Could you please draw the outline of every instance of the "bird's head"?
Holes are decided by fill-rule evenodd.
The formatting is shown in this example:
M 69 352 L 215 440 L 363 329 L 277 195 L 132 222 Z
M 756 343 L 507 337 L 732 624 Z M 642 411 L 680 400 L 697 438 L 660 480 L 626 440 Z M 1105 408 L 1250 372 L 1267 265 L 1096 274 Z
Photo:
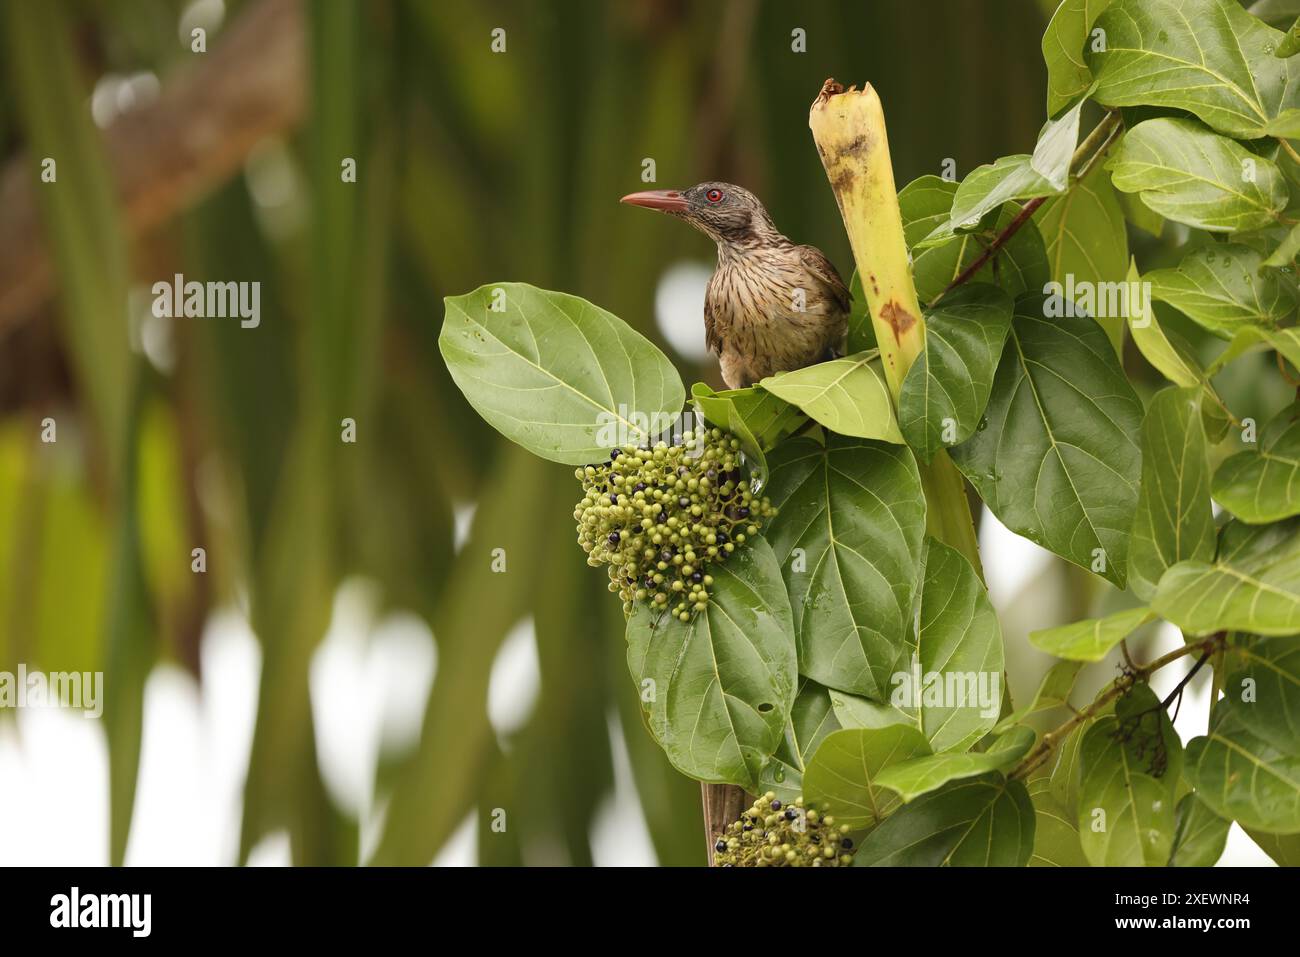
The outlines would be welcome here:
M 683 190 L 658 190 L 633 193 L 623 197 L 620 202 L 660 211 L 684 220 L 720 244 L 741 244 L 780 235 L 763 205 L 751 192 L 739 186 L 722 182 L 704 182 Z

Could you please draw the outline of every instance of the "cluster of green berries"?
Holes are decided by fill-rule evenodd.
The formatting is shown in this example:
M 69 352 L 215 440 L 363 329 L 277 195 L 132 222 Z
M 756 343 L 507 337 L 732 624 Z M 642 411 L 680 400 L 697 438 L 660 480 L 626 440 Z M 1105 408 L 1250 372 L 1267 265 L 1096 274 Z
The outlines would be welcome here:
M 610 591 L 618 593 L 624 603 L 624 613 L 630 615 L 635 601 L 649 600 L 684 621 L 706 608 L 714 578 L 706 570 L 726 558 L 776 512 L 767 498 L 756 498 L 742 475 L 739 440 L 720 429 L 684 433 L 681 444 L 656 443 L 651 449 L 628 446 L 612 450 L 609 462 L 576 469 L 575 475 L 583 484 L 584 496 L 574 510 L 579 542 L 592 565 L 609 565 Z
M 836 825 L 833 816 L 820 814 L 815 808 L 805 805 L 802 796 L 785 805 L 770 791 L 758 799 L 715 843 L 714 866 L 771 867 L 841 867 L 852 865 L 854 847 L 847 825 Z

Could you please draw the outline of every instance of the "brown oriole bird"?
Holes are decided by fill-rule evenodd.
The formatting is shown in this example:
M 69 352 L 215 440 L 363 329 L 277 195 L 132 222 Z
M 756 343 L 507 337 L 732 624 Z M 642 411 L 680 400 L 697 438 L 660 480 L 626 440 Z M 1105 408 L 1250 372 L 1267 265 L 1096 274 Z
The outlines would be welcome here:
M 723 381 L 731 388 L 743 388 L 777 372 L 802 368 L 833 356 L 845 336 L 850 305 L 850 291 L 830 260 L 815 246 L 794 244 L 778 230 L 763 204 L 749 190 L 724 182 L 705 182 L 683 190 L 659 190 L 633 193 L 622 198 L 623 203 L 659 210 L 689 223 L 717 243 L 717 267 L 708 284 L 704 308 L 706 346 L 719 356 Z

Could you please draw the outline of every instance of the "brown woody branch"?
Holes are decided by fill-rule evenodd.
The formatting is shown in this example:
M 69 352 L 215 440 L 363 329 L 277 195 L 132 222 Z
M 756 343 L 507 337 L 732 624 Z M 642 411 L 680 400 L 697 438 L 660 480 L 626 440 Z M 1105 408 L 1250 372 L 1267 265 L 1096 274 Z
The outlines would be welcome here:
M 303 116 L 306 101 L 304 29 L 301 0 L 263 0 L 249 7 L 224 33 L 209 54 L 195 54 L 195 69 L 177 78 L 154 104 L 126 113 L 102 134 L 105 152 L 131 242 L 145 236 L 239 171 L 252 148 L 262 139 L 294 128 Z M 7 163 L 0 180 L 0 339 L 17 324 L 38 313 L 53 292 L 53 267 L 36 202 L 30 156 L 20 155 Z M 60 158 L 60 162 L 76 162 L 82 158 Z

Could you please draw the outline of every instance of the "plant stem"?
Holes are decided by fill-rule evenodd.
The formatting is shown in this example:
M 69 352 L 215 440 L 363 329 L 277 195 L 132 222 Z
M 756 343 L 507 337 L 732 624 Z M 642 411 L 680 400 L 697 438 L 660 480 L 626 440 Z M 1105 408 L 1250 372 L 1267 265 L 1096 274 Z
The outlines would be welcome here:
M 880 350 L 882 364 L 895 405 L 909 367 L 925 346 L 925 322 L 916 294 L 891 163 L 883 109 L 876 91 L 868 84 L 861 92 L 828 79 L 810 109 L 809 125 L 844 220 Z M 962 477 L 946 453 L 941 451 L 929 465 L 919 465 L 927 506 L 927 530 L 933 537 L 961 551 L 977 571 L 981 570 L 976 535 Z
M 1300 156 L 1287 140 L 1286 138 L 1278 137 L 1278 141 L 1285 152 L 1290 156 L 1292 160 L 1298 164 L 1300 164 Z
M 1179 692 L 1208 656 L 1222 646 L 1225 633 L 1219 632 L 1199 641 L 1187 644 L 1158 658 L 1146 665 L 1130 670 L 1114 681 L 1110 687 L 1089 706 L 1076 712 L 1068 721 L 1044 735 L 1041 741 L 1007 776 L 1013 778 L 1024 778 L 1049 758 L 1054 748 L 1074 729 L 1105 709 L 1114 699 L 1125 693 L 1137 682 L 1147 678 L 1156 671 L 1191 653 L 1202 652 L 1202 659 L 1189 673 L 1174 691 Z M 1161 705 L 1165 708 L 1172 699 L 1172 695 Z
M 1098 124 L 1074 153 L 1071 163 L 1071 173 L 1076 183 L 1086 177 L 1120 133 L 1120 112 L 1112 110 Z M 934 301 L 936 302 L 949 291 L 967 282 L 983 268 L 1030 219 L 1049 197 L 1035 197 L 1026 202 L 1018 215 L 1014 218 L 967 268 L 962 271 Z

